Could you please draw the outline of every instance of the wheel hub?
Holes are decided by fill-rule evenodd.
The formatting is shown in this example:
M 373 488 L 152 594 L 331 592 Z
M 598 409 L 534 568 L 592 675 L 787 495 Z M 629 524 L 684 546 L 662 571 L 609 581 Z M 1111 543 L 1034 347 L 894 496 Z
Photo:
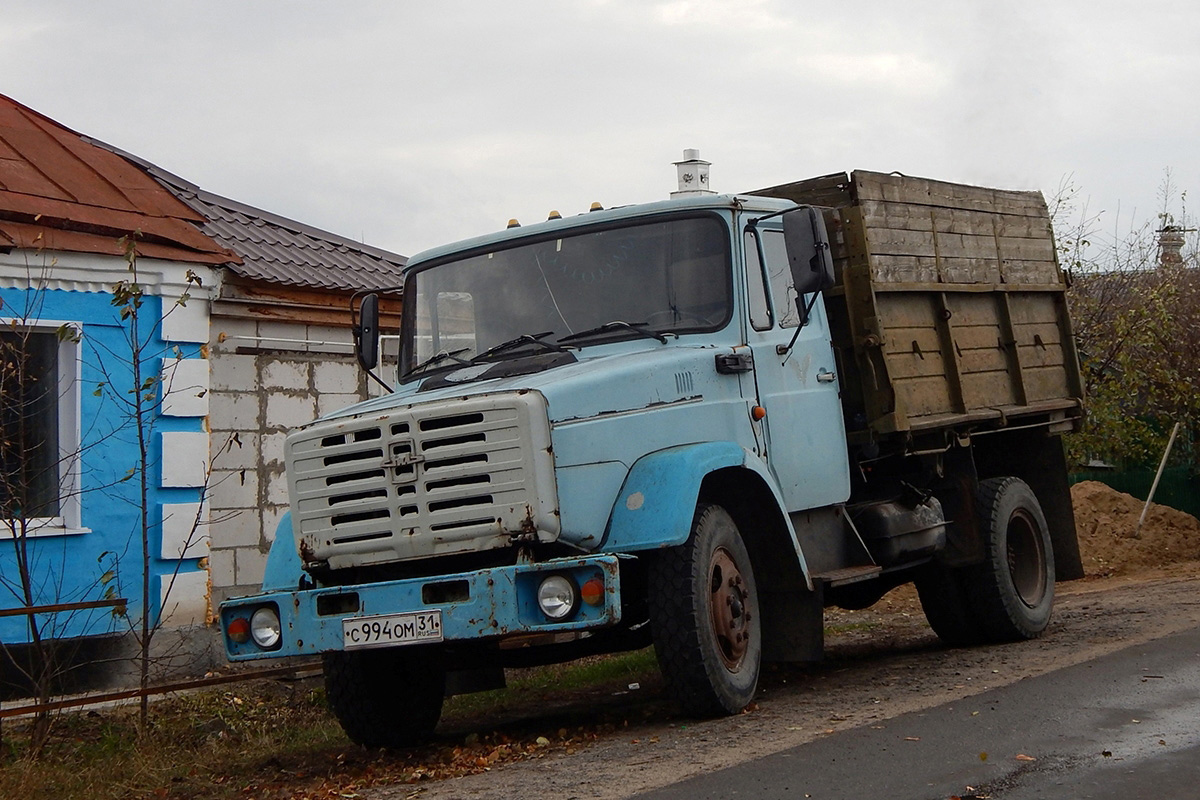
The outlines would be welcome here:
M 1042 541 L 1037 524 L 1024 510 L 1017 510 L 1010 519 L 1007 530 L 1006 543 L 1006 553 L 1010 575 L 1016 592 L 1023 603 L 1030 608 L 1036 607 L 1043 599 L 1047 590 L 1045 558 Z
M 749 592 L 739 569 L 728 551 L 719 547 L 711 557 L 709 574 L 710 578 L 710 614 L 720 656 L 727 669 L 734 671 L 741 666 L 748 648 L 751 612 L 748 606 Z

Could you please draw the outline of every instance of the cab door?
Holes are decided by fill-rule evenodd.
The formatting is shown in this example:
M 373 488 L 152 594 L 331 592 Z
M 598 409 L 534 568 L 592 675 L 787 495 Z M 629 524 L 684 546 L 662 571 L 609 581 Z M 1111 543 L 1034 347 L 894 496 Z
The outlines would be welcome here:
M 781 227 L 760 226 L 743 234 L 749 314 L 747 341 L 753 352 L 754 374 L 758 403 L 767 412 L 762 422 L 766 448 L 766 462 L 776 479 L 789 512 L 847 501 L 851 489 L 838 379 L 825 309 L 820 299 L 808 294 L 803 301 L 812 308 L 803 326 L 798 308 Z

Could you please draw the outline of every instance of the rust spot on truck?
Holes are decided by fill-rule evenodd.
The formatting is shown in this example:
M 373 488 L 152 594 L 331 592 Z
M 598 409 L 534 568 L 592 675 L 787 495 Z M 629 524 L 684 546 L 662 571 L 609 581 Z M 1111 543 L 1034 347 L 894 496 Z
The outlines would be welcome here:
M 531 505 L 526 505 L 526 514 L 521 523 L 521 530 L 523 534 L 536 536 L 537 531 L 534 519 L 534 512 Z
M 317 560 L 310 544 L 307 539 L 301 538 L 299 541 L 299 553 L 301 561 L 306 564 L 315 562 Z

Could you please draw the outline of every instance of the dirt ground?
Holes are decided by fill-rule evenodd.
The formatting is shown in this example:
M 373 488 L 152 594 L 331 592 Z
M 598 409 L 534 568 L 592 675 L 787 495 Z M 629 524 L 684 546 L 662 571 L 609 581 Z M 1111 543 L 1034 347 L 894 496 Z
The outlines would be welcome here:
M 506 720 L 471 720 L 442 728 L 441 738 L 461 736 L 470 745 L 483 737 L 518 738 L 532 728 L 549 732 L 537 740 L 541 750 L 532 757 L 462 777 L 360 790 L 362 797 L 391 800 L 414 797 L 448 799 L 529 797 L 622 798 L 704 772 L 774 753 L 847 728 L 880 724 L 907 712 L 955 701 L 970 705 L 973 697 L 986 690 L 1067 666 L 1200 624 L 1200 522 L 1185 514 L 1155 505 L 1139 531 L 1140 501 L 1089 481 L 1072 488 L 1087 578 L 1059 586 L 1054 617 L 1044 637 L 1030 642 L 963 649 L 945 648 L 927 626 L 912 587 L 900 587 L 865 612 L 827 611 L 826 661 L 816 665 L 767 668 L 755 703 L 740 716 L 700 722 L 677 716 L 655 680 L 602 695 L 577 693 L 537 708 L 508 708 Z

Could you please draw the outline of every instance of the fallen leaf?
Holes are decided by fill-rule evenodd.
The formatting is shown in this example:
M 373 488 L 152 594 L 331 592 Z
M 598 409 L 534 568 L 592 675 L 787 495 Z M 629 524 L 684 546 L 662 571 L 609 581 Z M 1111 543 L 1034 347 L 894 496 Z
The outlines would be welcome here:
M 1036 761 L 1036 758 L 1030 756 L 1025 754 L 1019 754 L 1015 756 L 1015 760 L 1020 761 L 1031 762 Z
M 980 752 L 979 757 L 982 762 L 986 762 L 989 755 L 985 752 Z

